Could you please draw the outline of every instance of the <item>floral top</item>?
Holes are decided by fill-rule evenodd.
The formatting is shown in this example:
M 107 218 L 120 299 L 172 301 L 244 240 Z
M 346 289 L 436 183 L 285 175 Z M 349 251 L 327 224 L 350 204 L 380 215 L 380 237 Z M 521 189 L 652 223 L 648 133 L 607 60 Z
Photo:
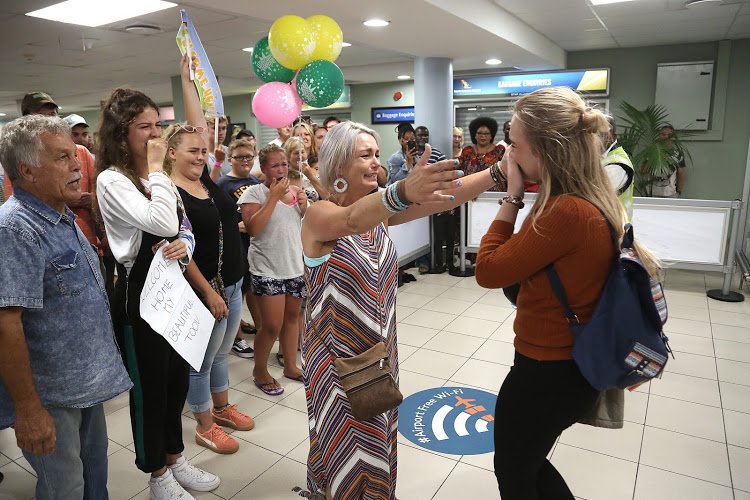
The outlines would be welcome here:
M 465 175 L 469 175 L 486 169 L 495 163 L 499 162 L 504 155 L 505 149 L 502 145 L 498 145 L 493 149 L 486 153 L 482 154 L 477 154 L 472 144 L 463 148 L 458 159 L 459 163 L 459 168 L 463 170 Z M 502 185 L 493 187 L 488 191 L 505 191 L 506 186 Z

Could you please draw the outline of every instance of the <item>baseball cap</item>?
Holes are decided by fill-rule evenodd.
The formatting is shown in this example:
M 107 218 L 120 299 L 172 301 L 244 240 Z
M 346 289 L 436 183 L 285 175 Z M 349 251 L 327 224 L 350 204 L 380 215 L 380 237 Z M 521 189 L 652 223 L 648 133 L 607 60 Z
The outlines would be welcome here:
M 77 125 L 83 124 L 84 125 L 88 126 L 87 122 L 85 120 L 82 116 L 75 114 L 71 114 L 64 118 L 64 120 L 71 128 L 71 129 Z
M 22 114 L 25 115 L 35 112 L 45 104 L 52 104 L 56 107 L 60 108 L 48 94 L 43 92 L 33 92 L 25 95 L 21 103 Z
M 254 138 L 255 136 L 252 131 L 251 131 L 247 129 L 243 129 L 236 133 L 237 140 L 238 139 L 245 137 L 250 137 Z

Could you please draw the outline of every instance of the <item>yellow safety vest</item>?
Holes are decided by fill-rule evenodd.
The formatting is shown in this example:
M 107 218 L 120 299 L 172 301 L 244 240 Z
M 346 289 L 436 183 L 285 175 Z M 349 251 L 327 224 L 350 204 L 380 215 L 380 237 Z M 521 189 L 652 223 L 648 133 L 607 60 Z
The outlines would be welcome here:
M 628 222 L 632 222 L 633 211 L 634 177 L 634 169 L 630 158 L 622 147 L 619 146 L 608 151 L 602 159 L 602 165 L 605 166 L 616 164 L 629 171 L 630 177 L 630 182 L 618 195 L 619 200 L 627 213 L 628 218 Z

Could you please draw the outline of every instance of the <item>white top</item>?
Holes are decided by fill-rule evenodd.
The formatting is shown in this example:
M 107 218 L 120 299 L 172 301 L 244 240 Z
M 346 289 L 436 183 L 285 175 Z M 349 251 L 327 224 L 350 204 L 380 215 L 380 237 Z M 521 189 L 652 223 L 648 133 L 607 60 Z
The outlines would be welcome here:
M 509 146 L 507 142 L 503 139 L 504 140 L 500 140 L 496 145 L 498 146 L 502 146 L 507 150 Z
M 617 193 L 618 192 L 625 187 L 629 178 L 626 172 L 623 167 L 617 164 L 610 164 L 605 166 L 605 170 L 609 178 L 611 184 Z
M 130 271 L 140 249 L 143 231 L 159 236 L 168 237 L 175 236 L 180 229 L 177 211 L 178 195 L 169 178 L 162 172 L 149 173 L 149 180 L 140 179 L 147 191 L 151 193 L 151 199 L 146 198 L 125 175 L 111 167 L 100 174 L 97 179 L 97 198 L 106 230 L 110 248 L 115 259 Z M 192 254 L 192 234 L 188 240 L 188 255 Z
M 224 150 L 225 156 L 220 168 L 221 176 L 227 175 L 232 169 L 228 152 L 228 147 L 222 144 L 221 147 Z M 208 161 L 209 169 L 213 168 L 214 163 L 216 160 L 215 156 L 213 152 L 208 152 Z
M 282 143 L 283 144 L 280 138 L 278 137 L 268 143 L 269 144 L 274 144 L 280 147 L 282 147 Z
M 289 279 L 303 276 L 304 272 L 301 233 L 302 217 L 296 203 L 292 206 L 286 205 L 283 201 L 278 201 L 266 226 L 260 234 L 250 238 L 250 245 L 248 251 L 249 270 L 253 275 L 279 279 Z M 247 203 L 254 203 L 263 206 L 268 199 L 269 189 L 265 184 L 258 184 L 247 188 L 237 203 L 241 205 Z

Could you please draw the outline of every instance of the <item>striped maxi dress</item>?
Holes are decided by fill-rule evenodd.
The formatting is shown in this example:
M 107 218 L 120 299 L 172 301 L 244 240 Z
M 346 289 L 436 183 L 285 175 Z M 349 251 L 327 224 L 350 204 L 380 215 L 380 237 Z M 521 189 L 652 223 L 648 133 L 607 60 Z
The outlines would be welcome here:
M 358 421 L 352 416 L 350 405 L 340 384 L 329 349 L 338 357 L 348 357 L 362 353 L 379 341 L 381 336 L 381 324 L 393 372 L 398 385 L 398 362 L 395 306 L 398 264 L 395 247 L 388 235 L 384 225 L 380 224 L 367 233 L 340 238 L 327 261 L 319 266 L 305 268 L 308 299 L 303 352 L 305 361 L 304 374 L 310 433 L 310 451 L 308 461 L 308 487 L 311 493 L 323 494 L 328 486 L 334 499 L 395 499 L 397 459 L 397 434 L 398 408 L 364 422 Z

